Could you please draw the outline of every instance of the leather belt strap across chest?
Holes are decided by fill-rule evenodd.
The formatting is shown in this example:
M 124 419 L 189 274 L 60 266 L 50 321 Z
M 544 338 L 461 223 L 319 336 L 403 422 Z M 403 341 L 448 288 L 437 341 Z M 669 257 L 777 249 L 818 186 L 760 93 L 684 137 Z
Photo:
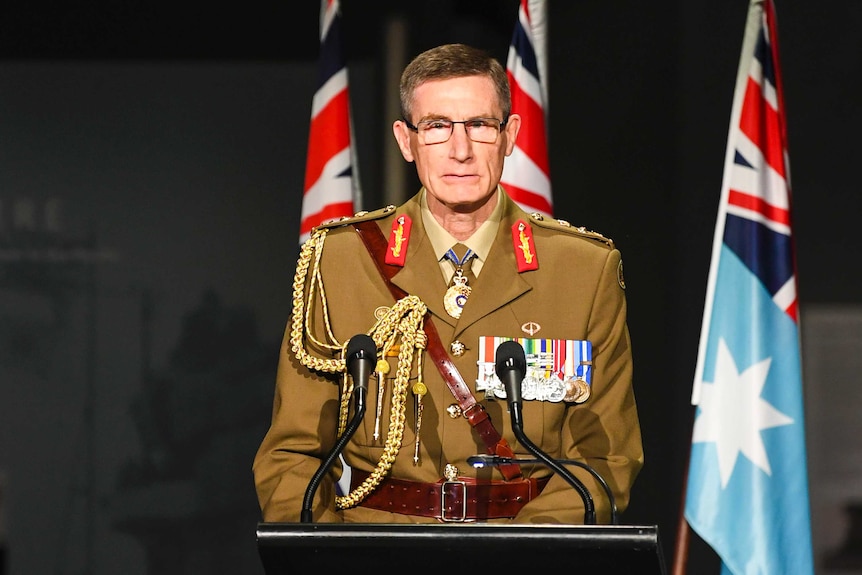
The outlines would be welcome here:
M 438 333 L 429 315 L 425 318 L 424 329 L 428 342 L 427 351 L 458 402 L 464 416 L 481 437 L 489 453 L 509 458 L 514 458 L 514 452 L 505 440 L 494 427 L 486 410 L 475 398 L 443 347 Z M 398 267 L 385 263 L 385 255 L 387 247 L 387 241 L 377 223 L 371 220 L 354 223 L 354 227 L 370 254 L 393 296 L 397 300 L 407 296 L 405 292 L 391 282 L 391 277 L 398 271 Z M 521 477 L 520 467 L 516 464 L 502 464 L 499 468 L 504 477 L 509 480 Z
M 444 522 L 466 522 L 515 517 L 524 506 L 541 493 L 549 478 L 522 478 L 512 481 L 483 481 L 471 478 L 460 478 L 429 483 L 402 480 L 389 477 L 384 479 L 376 489 L 361 502 L 362 507 L 401 514 L 435 518 Z M 360 485 L 368 477 L 367 473 L 354 469 L 351 478 L 352 489 Z

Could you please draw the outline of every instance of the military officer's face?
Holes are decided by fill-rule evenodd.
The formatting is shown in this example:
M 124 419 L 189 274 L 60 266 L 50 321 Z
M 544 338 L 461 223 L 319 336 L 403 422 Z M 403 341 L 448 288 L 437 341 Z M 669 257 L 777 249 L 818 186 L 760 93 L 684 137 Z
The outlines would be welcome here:
M 470 76 L 426 82 L 417 87 L 414 93 L 410 122 L 411 126 L 400 120 L 394 123 L 393 130 L 403 156 L 409 162 L 415 162 L 419 179 L 428 191 L 427 200 L 432 211 L 442 207 L 449 210 L 460 212 L 474 211 L 485 205 L 493 195 L 500 180 L 505 157 L 512 153 L 521 118 L 513 113 L 504 127 L 500 128 L 495 124 L 504 119 L 492 79 L 482 76 Z M 450 126 L 447 121 L 457 122 Z

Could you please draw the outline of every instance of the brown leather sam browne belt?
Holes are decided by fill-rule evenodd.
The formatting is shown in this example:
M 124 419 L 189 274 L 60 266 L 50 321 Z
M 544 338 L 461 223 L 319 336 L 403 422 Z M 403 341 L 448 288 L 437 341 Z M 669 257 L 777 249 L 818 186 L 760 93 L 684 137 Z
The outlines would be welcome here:
M 364 507 L 394 513 L 436 518 L 445 522 L 461 522 L 514 517 L 530 501 L 539 495 L 549 479 L 522 478 L 512 481 L 483 481 L 472 478 L 459 478 L 429 483 L 402 480 L 390 477 L 384 479 L 377 488 L 359 504 Z M 354 469 L 351 478 L 352 490 L 367 478 L 368 474 Z

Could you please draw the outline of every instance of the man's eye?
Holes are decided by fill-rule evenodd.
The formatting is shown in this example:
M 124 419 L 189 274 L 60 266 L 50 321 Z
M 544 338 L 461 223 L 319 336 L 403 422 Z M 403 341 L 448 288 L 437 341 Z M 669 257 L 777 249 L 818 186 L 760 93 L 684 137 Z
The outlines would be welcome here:
M 442 121 L 431 121 L 426 123 L 426 130 L 430 130 L 449 129 L 450 125 L 448 122 Z
M 490 126 L 489 122 L 483 119 L 475 119 L 467 122 L 466 124 L 468 128 L 484 128 Z

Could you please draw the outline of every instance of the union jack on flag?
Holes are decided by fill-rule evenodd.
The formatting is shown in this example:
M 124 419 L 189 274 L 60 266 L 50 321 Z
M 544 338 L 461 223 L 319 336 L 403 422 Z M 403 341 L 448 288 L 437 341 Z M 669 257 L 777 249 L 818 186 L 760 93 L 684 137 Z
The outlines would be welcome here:
M 547 145 L 545 113 L 545 92 L 541 81 L 538 55 L 543 54 L 545 41 L 544 0 L 521 0 L 517 20 L 507 58 L 507 70 L 512 96 L 512 112 L 520 115 L 522 119 L 521 127 L 513 153 L 505 162 L 501 180 L 501 184 L 515 202 L 528 212 L 538 212 L 550 217 L 553 211 Z
M 733 105 L 692 400 L 696 407 L 684 514 L 688 523 L 720 556 L 723 574 L 813 574 L 806 454 L 796 272 L 791 221 L 791 202 L 786 123 L 779 63 L 776 16 L 773 0 L 751 0 Z
M 333 219 L 354 214 L 354 188 L 358 189 L 358 178 L 354 178 L 348 84 L 348 75 L 342 47 L 342 24 L 339 0 L 321 0 L 319 73 L 317 90 L 313 98 L 300 226 L 300 244 L 308 238 L 314 226 Z

